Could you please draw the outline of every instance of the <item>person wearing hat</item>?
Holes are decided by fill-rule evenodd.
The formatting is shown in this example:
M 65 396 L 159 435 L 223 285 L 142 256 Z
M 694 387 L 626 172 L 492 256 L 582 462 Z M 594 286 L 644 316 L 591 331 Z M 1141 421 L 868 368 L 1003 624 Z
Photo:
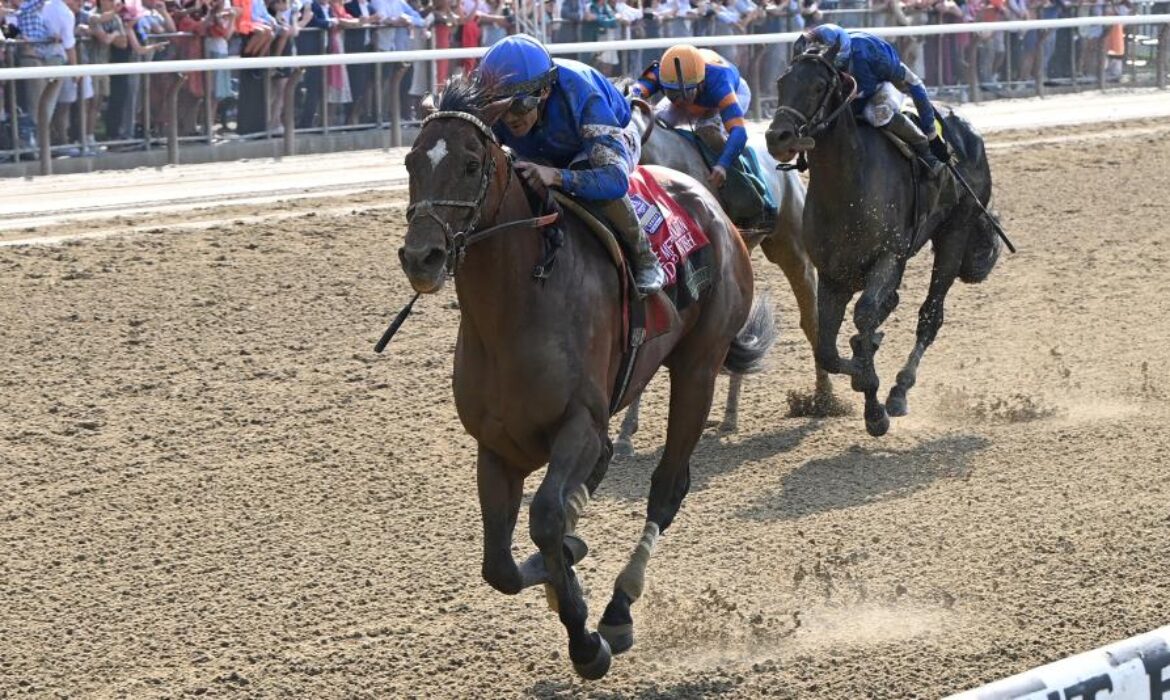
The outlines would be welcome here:
M 857 83 L 857 97 L 853 104 L 865 120 L 875 127 L 887 129 L 910 146 L 916 155 L 926 166 L 932 178 L 939 176 L 945 166 L 941 159 L 946 154 L 946 147 L 937 129 L 935 112 L 920 78 L 903 63 L 896 49 L 881 38 L 859 31 L 847 31 L 835 24 L 824 24 L 806 32 L 794 45 L 794 54 L 799 55 L 815 44 L 824 47 L 837 69 L 851 75 Z M 902 97 L 900 87 L 910 94 L 918 113 L 922 129 L 901 112 Z
M 693 120 L 695 134 L 719 157 L 709 176 L 709 183 L 718 190 L 726 180 L 728 171 L 740 156 L 747 142 L 745 115 L 751 101 L 751 92 L 735 66 L 713 51 L 683 44 L 670 47 L 659 61 L 651 64 L 632 87 L 631 95 L 646 99 L 661 90 L 667 99 L 666 105 L 658 111 L 659 118 L 673 127 Z
M 577 61 L 552 58 L 545 47 L 530 35 L 516 34 L 497 41 L 484 56 L 476 77 L 495 100 L 510 100 L 509 106 L 491 126 L 498 139 L 521 157 L 515 169 L 531 186 L 556 187 L 579 199 L 595 202 L 615 227 L 632 254 L 635 285 L 643 296 L 661 289 L 666 276 L 643 231 L 628 194 L 629 176 L 640 158 L 640 136 L 631 120 L 630 106 L 614 86 L 595 69 Z M 548 162 L 545 166 L 532 161 Z

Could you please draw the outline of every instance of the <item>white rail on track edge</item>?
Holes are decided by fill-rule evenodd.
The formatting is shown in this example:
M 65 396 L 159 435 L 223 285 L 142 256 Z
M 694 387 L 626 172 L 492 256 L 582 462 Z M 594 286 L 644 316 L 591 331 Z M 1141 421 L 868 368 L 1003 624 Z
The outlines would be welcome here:
M 180 73 L 289 67 L 309 67 L 379 63 L 401 63 L 479 57 L 487 51 L 487 47 L 461 49 L 419 50 L 316 55 L 158 61 L 146 63 L 93 64 L 15 68 L 0 68 L 0 81 L 30 79 L 139 74 Z M 1073 18 L 877 28 L 867 29 L 869 33 L 884 37 L 963 34 L 1121 25 L 1170 25 L 1170 13 L 1125 16 Z M 547 44 L 551 54 L 666 48 L 678 42 L 677 38 L 645 39 Z M 801 36 L 800 32 L 694 37 L 689 40 L 698 47 L 791 43 Z
M 1084 653 L 1080 654 L 968 691 L 951 696 L 947 700 L 1170 700 L 1170 625 Z

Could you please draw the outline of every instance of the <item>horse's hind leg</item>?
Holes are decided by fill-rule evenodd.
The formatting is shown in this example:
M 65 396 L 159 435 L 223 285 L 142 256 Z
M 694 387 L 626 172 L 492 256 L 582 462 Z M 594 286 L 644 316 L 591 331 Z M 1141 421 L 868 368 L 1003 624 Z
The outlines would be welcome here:
M 719 425 L 719 432 L 724 433 L 733 433 L 737 431 L 738 427 L 738 406 L 744 375 L 736 373 L 731 373 L 730 378 L 727 398 L 723 420 Z
M 615 583 L 613 595 L 604 613 L 598 629 L 607 640 L 615 653 L 622 653 L 633 645 L 633 624 L 630 607 L 642 594 L 647 564 L 659 537 L 671 524 L 690 486 L 689 460 L 700 437 L 711 406 L 715 379 L 723 358 L 709 355 L 699 361 L 681 362 L 671 367 L 671 392 L 668 431 L 663 455 L 652 476 L 647 512 L 647 518 L 641 538 Z
M 885 407 L 876 396 L 880 384 L 875 367 L 874 360 L 883 336 L 877 329 L 893 309 L 891 301 L 901 280 L 903 266 L 892 253 L 879 257 L 867 274 L 866 286 L 854 309 L 854 323 L 859 333 L 850 340 L 857 372 L 852 375 L 852 387 L 865 394 L 865 419 L 867 431 L 874 436 L 884 435 L 888 431 L 889 421 Z
M 604 452 L 603 436 L 606 428 L 604 420 L 596 421 L 583 406 L 579 406 L 565 421 L 553 442 L 548 470 L 530 505 L 530 534 L 542 555 L 560 618 L 569 636 L 569 656 L 578 674 L 587 679 L 597 679 L 605 675 L 610 666 L 610 649 L 603 638 L 587 629 L 587 607 L 572 567 L 573 555 L 564 538 L 575 523 L 573 499 L 596 476 L 599 460 Z
M 944 308 L 945 298 L 956 277 L 961 259 L 961 251 L 956 255 L 948 255 L 948 248 L 944 245 L 936 249 L 934 266 L 927 297 L 920 309 L 916 337 L 916 343 L 901 371 L 897 374 L 895 386 L 891 388 L 886 404 L 889 414 L 895 416 L 904 416 L 908 414 L 907 393 L 915 384 L 919 364 L 926 350 L 934 341 L 944 321 Z
M 626 457 L 635 455 L 635 449 L 632 443 L 632 438 L 639 428 L 639 421 L 640 403 L 643 395 L 639 394 L 628 407 L 622 421 L 618 438 L 614 443 L 614 456 Z

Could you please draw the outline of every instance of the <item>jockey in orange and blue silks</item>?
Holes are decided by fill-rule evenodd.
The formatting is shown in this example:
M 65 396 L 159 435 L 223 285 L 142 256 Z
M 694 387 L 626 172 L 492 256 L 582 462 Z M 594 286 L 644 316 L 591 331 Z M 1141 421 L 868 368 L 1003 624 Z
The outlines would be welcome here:
M 496 99 L 511 98 L 507 111 L 491 126 L 498 139 L 521 157 L 515 168 L 529 184 L 559 188 L 577 198 L 594 201 L 615 226 L 631 253 L 636 286 L 643 295 L 660 289 L 666 277 L 642 229 L 628 195 L 629 176 L 641 156 L 641 143 L 637 125 L 631 122 L 630 106 L 618 90 L 594 68 L 573 60 L 552 59 L 545 47 L 532 37 L 523 34 L 508 36 L 495 43 L 483 57 L 478 78 Z
M 947 152 L 936 127 L 936 114 L 920 78 L 903 63 L 895 47 L 880 38 L 861 31 L 847 31 L 836 24 L 823 24 L 808 31 L 794 44 L 794 54 L 803 53 L 810 43 L 835 48 L 834 63 L 837 68 L 853 76 L 857 83 L 858 96 L 854 104 L 862 117 L 875 127 L 886 128 L 913 148 L 917 156 L 925 162 L 932 175 L 938 175 L 944 166 L 938 156 Z M 922 125 L 921 129 L 901 112 L 903 98 L 901 89 L 905 89 L 912 98 Z
M 672 127 L 693 119 L 695 132 L 720 155 L 711 173 L 710 183 L 717 188 L 723 185 L 727 172 L 737 160 L 747 143 L 745 115 L 751 101 L 751 93 L 746 82 L 740 76 L 737 68 L 712 51 L 684 44 L 674 46 L 667 50 L 662 59 L 647 68 L 631 89 L 633 96 L 647 98 L 662 90 L 669 102 L 657 115 Z M 707 137 L 713 131 L 717 140 Z

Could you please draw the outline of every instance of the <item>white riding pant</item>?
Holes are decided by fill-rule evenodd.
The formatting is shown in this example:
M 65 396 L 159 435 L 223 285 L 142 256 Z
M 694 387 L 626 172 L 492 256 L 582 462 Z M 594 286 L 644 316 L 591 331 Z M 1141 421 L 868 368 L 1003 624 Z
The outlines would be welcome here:
M 864 107 L 862 113 L 865 120 L 875 127 L 882 127 L 888 124 L 901 109 L 907 97 L 890 82 L 881 82 L 873 95 L 869 98 Z

